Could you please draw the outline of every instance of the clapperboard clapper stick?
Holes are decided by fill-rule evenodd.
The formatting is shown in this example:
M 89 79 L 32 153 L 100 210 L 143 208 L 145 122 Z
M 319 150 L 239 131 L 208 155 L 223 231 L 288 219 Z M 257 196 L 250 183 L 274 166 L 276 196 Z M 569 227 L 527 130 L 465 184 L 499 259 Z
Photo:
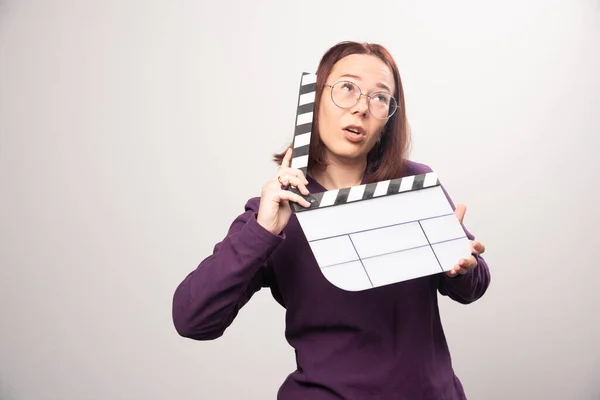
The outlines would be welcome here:
M 468 257 L 471 253 L 470 242 L 456 217 L 435 173 L 423 174 L 317 193 L 304 196 L 295 188 L 290 189 L 307 199 L 312 205 L 306 208 L 292 202 L 292 207 L 323 275 L 334 285 L 344 290 L 355 291 L 367 290 L 450 270 L 462 258 Z M 300 169 L 306 176 L 316 88 L 316 74 L 303 73 L 301 77 L 293 142 L 292 167 Z

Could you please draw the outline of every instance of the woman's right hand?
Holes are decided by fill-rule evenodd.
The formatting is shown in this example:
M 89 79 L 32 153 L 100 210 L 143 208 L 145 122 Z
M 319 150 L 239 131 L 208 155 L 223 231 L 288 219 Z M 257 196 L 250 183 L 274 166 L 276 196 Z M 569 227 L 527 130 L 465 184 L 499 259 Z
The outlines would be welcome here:
M 303 195 L 308 195 L 309 192 L 306 187 L 308 183 L 303 173 L 298 169 L 290 168 L 292 150 L 290 147 L 286 153 L 281 165 L 276 176 L 270 180 L 263 186 L 257 218 L 258 223 L 273 234 L 278 235 L 287 224 L 292 212 L 289 202 L 293 201 L 305 207 L 309 207 L 310 203 L 300 196 L 283 188 L 289 185 L 296 187 Z

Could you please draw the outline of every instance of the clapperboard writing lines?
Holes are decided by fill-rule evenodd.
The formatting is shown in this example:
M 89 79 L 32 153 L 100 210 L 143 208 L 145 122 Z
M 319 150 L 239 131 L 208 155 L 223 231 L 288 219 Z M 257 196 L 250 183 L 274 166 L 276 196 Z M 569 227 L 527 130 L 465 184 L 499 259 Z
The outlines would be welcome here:
M 373 283 L 365 266 L 364 265 L 363 260 L 360 256 L 352 239 L 350 235 L 347 235 L 359 260 L 364 271 L 372 287 L 374 287 Z
M 431 242 L 420 221 L 431 220 L 438 218 L 442 218 L 454 215 L 453 213 L 449 213 L 441 215 L 425 218 L 418 220 L 407 221 L 400 223 L 383 226 L 351 232 L 310 240 L 310 243 L 314 243 L 342 237 L 347 237 L 352 245 L 352 246 L 357 258 L 351 260 L 323 265 L 322 268 L 327 268 L 352 263 L 359 261 L 371 283 L 372 284 L 369 274 L 363 262 L 365 260 L 387 256 L 393 254 L 429 247 L 435 257 L 438 265 L 443 273 L 444 269 L 439 259 L 433 246 L 444 243 L 460 240 L 466 238 L 466 235 L 455 237 L 448 239 L 440 240 L 435 242 Z M 390 251 L 368 256 L 361 256 L 352 238 L 352 235 L 360 234 L 395 227 L 412 224 L 418 223 L 421 230 L 428 244 L 426 244 L 404 248 L 398 250 Z
M 436 253 L 434 249 L 433 248 L 432 244 L 427 235 L 422 225 L 420 219 L 418 222 L 421 229 L 428 243 L 428 244 L 432 251 L 434 256 L 435 256 L 436 260 L 442 271 L 443 272 L 444 270 Z
M 353 231 L 353 232 L 346 233 L 319 238 L 310 240 L 310 242 L 315 242 L 329 239 L 349 235 L 354 235 L 360 233 L 364 233 L 366 232 L 379 230 L 392 227 L 414 223 L 421 221 L 431 220 L 446 217 L 455 214 L 451 213 L 446 214 L 438 215 L 430 217 L 421 218 L 413 220 L 410 220 L 399 223 L 379 226 L 375 228 L 371 228 Z
M 327 268 L 340 265 L 352 263 L 352 262 L 366 260 L 389 255 L 408 251 L 428 247 L 432 248 L 432 245 L 450 242 L 463 239 L 465 236 L 459 237 L 445 240 L 430 244 L 422 245 L 394 251 L 383 253 L 377 255 L 362 257 L 359 256 L 358 260 L 353 260 L 331 264 L 321 267 L 323 268 Z M 435 250 L 434 253 L 435 255 Z M 439 259 L 438 262 L 439 264 Z M 363 266 L 364 268 L 364 263 Z

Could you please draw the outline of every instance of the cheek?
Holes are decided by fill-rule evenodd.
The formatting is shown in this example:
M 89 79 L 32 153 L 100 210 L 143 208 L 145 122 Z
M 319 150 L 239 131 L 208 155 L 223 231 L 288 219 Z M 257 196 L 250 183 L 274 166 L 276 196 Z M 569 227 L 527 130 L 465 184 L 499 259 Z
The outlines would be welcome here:
M 323 126 L 325 133 L 329 132 L 332 128 L 336 126 L 339 121 L 341 117 L 338 107 L 332 108 L 330 104 L 324 103 L 321 108 L 319 115 L 319 125 Z
M 383 124 L 378 121 L 372 125 L 373 132 L 375 137 L 378 138 L 384 130 L 385 124 Z
M 374 145 L 378 142 L 378 140 L 383 132 L 385 128 L 385 124 L 377 123 L 374 127 L 374 133 L 371 138 L 371 144 Z

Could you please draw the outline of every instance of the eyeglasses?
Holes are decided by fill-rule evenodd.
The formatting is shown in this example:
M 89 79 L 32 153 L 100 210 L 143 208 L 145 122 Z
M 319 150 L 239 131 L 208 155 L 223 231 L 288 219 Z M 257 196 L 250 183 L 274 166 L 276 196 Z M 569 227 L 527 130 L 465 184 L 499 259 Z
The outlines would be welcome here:
M 370 112 L 375 118 L 382 119 L 390 118 L 395 112 L 398 107 L 397 101 L 390 93 L 383 91 L 374 93 L 370 95 L 363 94 L 360 88 L 355 83 L 348 81 L 338 81 L 334 85 L 324 84 L 331 88 L 331 99 L 339 108 L 349 108 L 355 106 L 363 95 L 367 98 L 368 107 Z

